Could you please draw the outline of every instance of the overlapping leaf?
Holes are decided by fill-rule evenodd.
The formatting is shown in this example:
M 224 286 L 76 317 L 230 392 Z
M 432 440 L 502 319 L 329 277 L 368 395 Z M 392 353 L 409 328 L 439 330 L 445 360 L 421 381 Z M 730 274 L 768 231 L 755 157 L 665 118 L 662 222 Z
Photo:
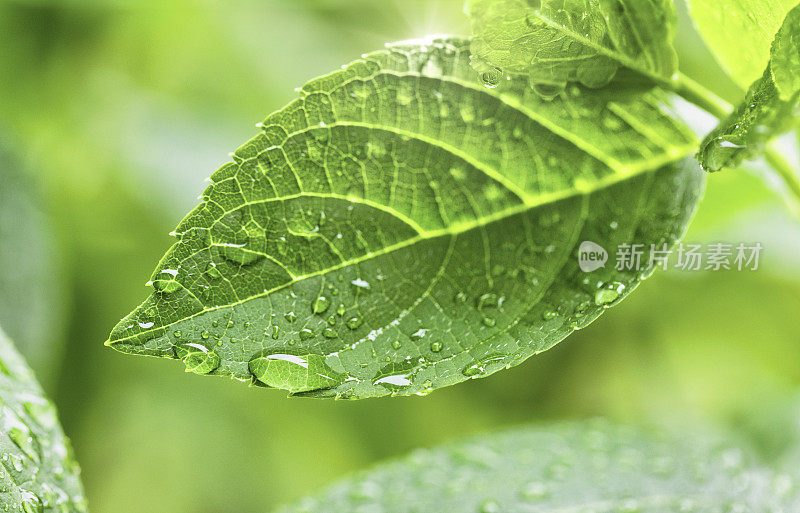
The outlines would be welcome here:
M 728 70 L 732 77 L 742 88 L 746 88 L 761 76 L 770 59 L 770 45 L 789 11 L 798 4 L 798 0 L 688 0 L 691 14 L 700 33 L 723 67 Z
M 261 133 L 235 152 L 233 161 L 215 172 L 200 204 L 176 228 L 177 243 L 167 252 L 152 277 L 153 294 L 114 329 L 108 344 L 126 353 L 182 358 L 190 371 L 230 376 L 298 394 L 347 398 L 417 394 L 503 369 L 546 349 L 594 319 L 637 285 L 648 263 L 650 245 L 668 246 L 681 235 L 694 209 L 705 178 L 685 157 L 696 143 L 685 127 L 668 115 L 667 95 L 628 76 L 613 88 L 595 90 L 573 87 L 551 102 L 531 92 L 526 81 L 509 81 L 487 89 L 469 64 L 469 42 L 459 39 L 440 39 L 392 45 L 302 87 L 301 98 L 264 120 Z M 580 271 L 577 250 L 587 240 L 608 248 L 608 261 L 591 272 Z M 619 244 L 642 244 L 641 267 L 616 266 L 615 251 Z
M 64 435 L 58 422 L 54 406 L 44 396 L 31 371 L 6 336 L 0 331 L 0 423 L 2 427 L 0 443 L 0 511 L 27 512 L 85 512 L 86 508 L 79 478 L 79 468 L 75 460 L 68 440 Z
M 739 450 L 719 444 L 670 438 L 599 422 L 521 429 L 446 445 L 436 449 L 419 451 L 402 460 L 377 467 L 335 485 L 315 496 L 278 511 L 282 513 L 341 513 L 380 512 L 384 513 L 441 512 L 521 513 L 552 512 L 655 513 L 690 511 L 696 513 L 796 511 L 800 504 L 791 477 L 775 475 L 751 465 Z
M 677 57 L 672 45 L 676 23 L 675 7 L 670 0 L 633 1 L 629 0 L 473 0 L 468 4 L 473 26 L 472 47 L 474 64 L 490 80 L 499 80 L 497 69 L 507 74 L 527 75 L 536 87 L 551 86 L 563 87 L 567 82 L 578 82 L 590 87 L 600 87 L 610 82 L 621 65 L 663 82 L 671 81 L 677 70 Z
M 711 172 L 738 166 L 745 160 L 760 157 L 767 143 L 776 136 L 792 128 L 797 118 L 798 97 L 800 92 L 800 5 L 789 13 L 784 24 L 775 37 L 772 47 L 772 59 L 762 77 L 751 86 L 744 100 L 729 117 L 707 136 L 702 145 L 698 156 L 703 167 Z

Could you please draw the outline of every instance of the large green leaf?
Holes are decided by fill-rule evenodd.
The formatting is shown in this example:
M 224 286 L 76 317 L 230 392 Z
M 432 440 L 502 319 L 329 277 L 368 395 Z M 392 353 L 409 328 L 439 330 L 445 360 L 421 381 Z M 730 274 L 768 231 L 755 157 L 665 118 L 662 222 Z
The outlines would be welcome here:
M 11 153 L 11 146 L 0 129 L 0 324 L 17 343 L 22 353 L 30 364 L 45 378 L 55 375 L 55 365 L 61 353 L 60 326 L 62 322 L 62 289 L 57 260 L 53 256 L 52 231 L 43 212 L 43 207 L 33 181 L 24 171 L 19 159 Z
M 782 512 L 797 511 L 800 502 L 790 479 L 752 466 L 738 449 L 694 439 L 677 439 L 596 421 L 515 430 L 486 437 L 477 437 L 431 450 L 419 451 L 404 459 L 363 472 L 295 505 L 281 509 L 280 513 L 413 513 L 417 512 L 536 513 L 574 512 L 617 513 L 659 513 Z
M 746 88 L 761 76 L 770 59 L 770 45 L 782 24 L 787 13 L 797 4 L 799 0 L 688 0 L 691 14 L 700 33 L 723 67 L 728 70 L 731 76 L 741 87 Z
M 796 122 L 798 99 L 800 95 L 800 70 L 797 66 L 800 57 L 800 5 L 791 11 L 784 24 L 775 37 L 772 48 L 772 59 L 760 79 L 753 83 L 743 101 L 728 118 L 706 137 L 697 156 L 705 170 L 714 171 L 738 166 L 745 160 L 760 157 L 769 141 L 776 136 L 792 128 Z
M 668 0 L 472 0 L 468 7 L 473 26 L 472 47 L 474 63 L 488 81 L 499 80 L 499 71 L 491 71 L 496 68 L 504 73 L 527 75 L 536 87 L 547 86 L 563 87 L 567 82 L 578 82 L 590 87 L 604 86 L 613 78 L 620 66 L 628 67 L 657 80 L 665 82 L 672 80 L 677 70 L 677 55 L 672 45 L 677 19 L 674 5 Z
M 86 511 L 81 484 L 78 477 L 80 472 L 68 440 L 63 433 L 59 424 L 54 406 L 43 394 L 31 371 L 8 338 L 0 330 L 0 422 L 3 434 L 0 438 L 0 510 L 27 513 L 40 512 L 77 512 Z
M 391 394 L 418 394 L 497 371 L 547 349 L 601 314 L 639 284 L 642 269 L 616 271 L 614 254 L 618 244 L 669 245 L 681 235 L 694 210 L 705 179 L 694 164 L 682 158 L 696 147 L 691 132 L 667 115 L 666 95 L 627 78 L 613 88 L 592 91 L 575 87 L 556 101 L 543 101 L 522 81 L 508 81 L 496 88 L 486 88 L 469 65 L 469 42 L 455 39 L 395 44 L 302 87 L 301 98 L 265 119 L 261 133 L 235 152 L 233 160 L 214 174 L 200 204 L 174 231 L 179 240 L 161 261 L 152 277 L 153 295 L 115 327 L 107 344 L 128 353 L 183 359 L 189 371 L 229 376 L 308 395 L 359 398 Z M 607 265 L 587 274 L 580 271 L 576 252 L 583 241 L 594 241 L 612 253 Z

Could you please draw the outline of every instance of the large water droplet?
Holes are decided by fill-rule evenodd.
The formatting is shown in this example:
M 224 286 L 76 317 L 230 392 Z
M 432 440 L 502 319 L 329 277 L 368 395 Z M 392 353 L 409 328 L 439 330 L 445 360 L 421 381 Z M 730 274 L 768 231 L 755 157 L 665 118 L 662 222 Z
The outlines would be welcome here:
M 612 306 L 615 302 L 619 300 L 626 287 L 625 285 L 619 282 L 611 282 L 601 287 L 596 291 L 594 300 L 596 305 L 606 307 Z
M 220 358 L 215 351 L 209 349 L 204 345 L 196 343 L 188 343 L 174 347 L 176 356 L 181 359 L 186 367 L 186 372 L 190 372 L 201 375 L 208 374 L 215 370 L 219 367 L 221 362 Z
M 258 381 L 268 386 L 288 390 L 293 393 L 332 388 L 340 384 L 344 381 L 345 376 L 336 372 L 327 365 L 323 355 L 315 354 L 296 355 L 280 353 L 272 353 L 255 357 L 249 361 L 249 370 Z

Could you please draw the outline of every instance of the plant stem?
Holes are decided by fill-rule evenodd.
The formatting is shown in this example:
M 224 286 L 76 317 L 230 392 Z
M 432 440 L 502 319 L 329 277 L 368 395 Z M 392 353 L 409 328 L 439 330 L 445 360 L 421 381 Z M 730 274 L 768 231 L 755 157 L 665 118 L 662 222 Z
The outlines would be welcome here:
M 766 162 L 780 175 L 792 193 L 800 200 L 800 179 L 794 171 L 792 167 L 785 157 L 773 148 L 768 148 L 764 154 Z
M 686 100 L 721 120 L 728 116 L 731 108 L 727 103 L 712 92 L 685 75 L 680 74 L 677 80 L 673 82 L 672 90 Z M 800 201 L 800 179 L 784 156 L 774 148 L 768 148 L 764 153 L 764 157 L 769 166 L 781 177 L 793 195 Z
M 721 120 L 728 116 L 731 110 L 731 106 L 712 92 L 702 86 L 684 74 L 680 74 L 677 80 L 673 84 L 672 90 L 686 100 L 702 109 Z

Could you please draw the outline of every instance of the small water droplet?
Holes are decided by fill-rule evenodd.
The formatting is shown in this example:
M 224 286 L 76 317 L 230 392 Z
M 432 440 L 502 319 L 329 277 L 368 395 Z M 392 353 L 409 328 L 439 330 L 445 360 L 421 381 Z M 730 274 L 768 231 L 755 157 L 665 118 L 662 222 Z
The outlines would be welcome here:
M 485 87 L 492 89 L 497 87 L 500 83 L 502 79 L 504 74 L 502 70 L 498 68 L 493 68 L 488 70 L 481 73 L 481 79 Z
M 215 280 L 221 278 L 222 274 L 217 267 L 215 263 L 211 262 L 208 265 L 205 271 L 206 275 Z
M 487 499 L 481 504 L 479 509 L 479 513 L 500 513 L 501 509 L 499 504 L 496 500 L 492 499 Z
M 504 355 L 493 354 L 483 358 L 465 367 L 462 371 L 463 375 L 467 377 L 477 377 L 486 374 L 488 366 L 497 363 L 502 362 L 506 359 Z
M 331 339 L 338 338 L 338 332 L 331 328 L 325 328 L 322 333 L 325 338 Z
M 290 311 L 284 315 L 285 320 L 290 323 L 294 323 L 297 318 L 296 314 L 292 311 Z
M 370 284 L 366 281 L 362 279 L 358 279 L 350 281 L 352 285 L 360 289 L 364 289 L 367 290 L 370 288 Z
M 346 321 L 346 324 L 349 329 L 354 330 L 359 327 L 362 323 L 362 320 L 358 317 L 352 317 Z
M 542 313 L 542 319 L 546 321 L 555 319 L 559 317 L 559 316 L 558 312 L 551 310 L 547 310 Z
M 443 347 L 442 343 L 438 341 L 435 341 L 430 344 L 430 350 L 435 353 L 437 353 L 441 351 Z
M 402 346 L 401 342 L 396 340 L 392 342 L 392 347 L 395 349 L 400 349 Z
M 539 481 L 535 481 L 525 484 L 520 493 L 522 498 L 531 501 L 540 500 L 546 498 L 549 494 L 549 488 L 547 484 Z

